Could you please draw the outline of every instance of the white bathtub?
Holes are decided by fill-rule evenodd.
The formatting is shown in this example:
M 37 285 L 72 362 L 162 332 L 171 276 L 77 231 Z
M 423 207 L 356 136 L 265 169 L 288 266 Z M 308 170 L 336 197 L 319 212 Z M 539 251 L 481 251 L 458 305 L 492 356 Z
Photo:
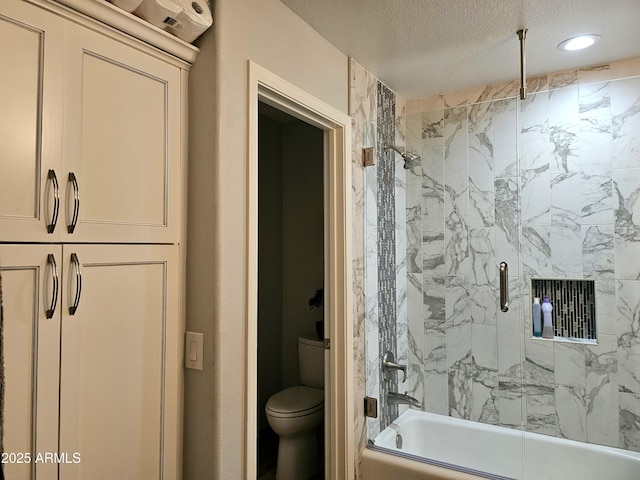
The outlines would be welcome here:
M 374 445 L 365 449 L 362 456 L 361 471 L 363 480 L 462 480 L 479 478 L 541 480 L 640 480 L 640 453 L 589 444 L 489 425 L 413 410 L 408 410 L 374 439 Z M 398 434 L 402 437 L 402 448 L 395 447 Z

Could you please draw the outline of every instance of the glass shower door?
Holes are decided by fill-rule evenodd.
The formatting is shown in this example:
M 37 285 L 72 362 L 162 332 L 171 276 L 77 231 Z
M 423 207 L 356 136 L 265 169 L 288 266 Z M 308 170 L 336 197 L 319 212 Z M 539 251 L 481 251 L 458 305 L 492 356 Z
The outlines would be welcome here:
M 519 105 L 521 155 L 520 166 L 522 217 L 522 262 L 524 274 L 525 328 L 524 426 L 527 432 L 552 437 L 635 452 L 640 451 L 640 406 L 638 312 L 640 305 L 640 269 L 638 261 L 638 186 L 640 182 L 640 158 L 636 153 L 640 148 L 638 99 L 640 95 L 639 71 L 626 70 L 622 63 L 545 76 L 543 86 Z M 617 471 L 611 461 L 595 462 L 573 460 L 574 467 L 567 472 L 553 471 L 554 462 L 539 462 L 534 436 L 525 441 L 525 479 L 562 476 L 568 478 L 631 478 Z M 555 334 L 553 339 L 531 338 L 530 307 L 534 294 L 550 296 Z M 566 458 L 564 451 L 557 447 L 558 458 Z M 597 473 L 601 465 L 607 465 L 608 471 Z
M 396 154 L 393 199 L 385 205 L 378 195 L 382 178 L 365 166 L 365 200 L 366 394 L 379 400 L 379 409 L 385 407 L 381 363 L 389 322 L 393 322 L 396 359 L 407 366 L 407 381 L 396 386 L 418 400 L 423 411 L 516 434 L 515 469 L 504 470 L 506 459 L 496 455 L 489 470 L 511 478 L 532 479 L 556 475 L 538 470 L 555 462 L 540 462 L 533 438 L 554 442 L 556 438 L 619 449 L 623 454 L 640 452 L 640 403 L 638 319 L 640 308 L 639 213 L 640 152 L 640 71 L 636 60 L 528 79 L 528 98 L 519 100 L 517 82 L 404 102 L 399 98 L 367 96 L 364 146 L 375 147 L 384 109 L 394 104 L 395 143 L 421 155 L 421 164 L 403 172 Z M 396 253 L 396 317 L 381 319 L 378 300 L 387 287 L 379 281 L 379 220 L 387 208 L 394 208 Z M 532 298 L 550 296 L 555 328 L 553 339 L 533 337 Z M 499 266 L 502 261 L 508 265 L 509 307 L 505 313 L 500 307 Z M 389 424 L 379 418 L 367 418 L 367 438 L 372 439 Z M 362 92 L 375 92 L 375 82 L 362 82 Z
M 523 337 L 525 329 L 523 301 L 520 229 L 520 184 L 518 158 L 518 101 L 514 98 L 503 98 L 509 90 L 488 89 L 478 91 L 476 98 L 467 94 L 462 98 L 444 96 L 420 101 L 417 108 L 410 103 L 406 120 L 408 149 L 418 151 L 422 158 L 422 166 L 407 173 L 407 198 L 408 342 L 410 346 L 411 388 L 423 401 L 424 411 L 494 427 L 485 439 L 486 445 L 497 442 L 482 455 L 482 460 L 460 457 L 460 466 L 513 478 L 522 478 L 523 387 L 524 367 Z M 508 267 L 508 309 L 502 310 L 499 268 L 503 261 Z M 505 458 L 499 442 L 507 442 L 512 453 Z
M 482 462 L 462 457 L 451 461 L 456 466 L 484 471 L 512 478 L 522 478 L 522 453 L 524 362 L 523 280 L 520 253 L 520 182 L 518 160 L 518 101 L 514 98 L 501 98 L 505 91 L 478 92 L 478 98 L 457 99 L 441 97 L 407 103 L 407 108 L 395 106 L 395 142 L 420 155 L 421 162 L 404 171 L 400 154 L 391 159 L 376 157 L 377 168 L 387 161 L 395 170 L 391 176 L 394 186 L 390 205 L 378 193 L 385 190 L 387 178 L 365 168 L 365 267 L 367 308 L 366 321 L 367 395 L 379 398 L 379 418 L 368 420 L 367 438 L 372 439 L 410 407 L 402 403 L 396 412 L 386 406 L 387 389 L 393 388 L 416 399 L 424 412 L 497 427 L 496 434 L 508 432 L 508 442 L 512 452 L 507 462 L 499 445 L 482 455 Z M 382 317 L 378 302 L 388 288 L 380 279 L 380 270 L 389 267 L 379 262 L 381 218 L 390 214 L 385 209 L 390 210 L 404 230 L 395 229 L 396 257 L 395 271 L 403 274 L 395 277 L 397 305 L 394 319 Z M 387 384 L 380 360 L 390 344 L 399 363 L 407 365 L 407 381 Z M 499 265 L 502 261 L 508 265 L 509 309 L 503 313 L 500 303 Z M 388 96 L 379 99 L 376 129 L 383 128 L 385 104 Z M 391 330 L 394 335 L 393 342 L 385 343 Z M 423 456 L 439 462 L 443 459 L 430 458 L 428 450 Z

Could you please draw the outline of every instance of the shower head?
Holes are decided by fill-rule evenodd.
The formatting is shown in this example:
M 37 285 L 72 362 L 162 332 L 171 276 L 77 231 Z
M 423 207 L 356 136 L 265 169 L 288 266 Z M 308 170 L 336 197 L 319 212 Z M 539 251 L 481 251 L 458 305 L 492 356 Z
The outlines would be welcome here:
M 404 169 L 409 169 L 417 165 L 420 160 L 420 156 L 416 153 L 412 152 L 408 152 L 395 145 L 391 144 L 384 144 L 384 149 L 386 150 L 391 149 L 395 151 L 401 155 L 404 160 Z

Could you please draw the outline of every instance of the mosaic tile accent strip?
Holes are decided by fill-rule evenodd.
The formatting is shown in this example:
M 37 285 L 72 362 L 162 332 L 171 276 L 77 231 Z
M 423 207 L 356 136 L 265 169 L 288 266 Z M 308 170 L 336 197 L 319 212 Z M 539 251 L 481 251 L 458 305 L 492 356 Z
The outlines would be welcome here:
M 544 296 L 548 296 L 553 306 L 552 315 L 555 336 L 571 339 L 581 339 L 596 340 L 596 316 L 595 293 L 595 282 L 591 280 L 535 279 L 531 279 L 531 298 L 537 297 L 543 300 Z
M 378 288 L 379 336 L 379 351 L 382 356 L 387 349 L 397 354 L 397 324 L 396 286 L 395 189 L 395 169 L 394 154 L 386 152 L 383 145 L 395 143 L 395 115 L 396 95 L 384 85 L 378 81 L 377 94 L 377 144 L 376 148 L 377 178 L 377 200 Z M 380 409 L 381 430 L 390 424 L 398 415 L 398 407 L 386 405 L 386 392 L 397 391 L 397 379 L 395 375 L 385 377 L 385 373 L 381 370 L 380 375 L 381 394 Z

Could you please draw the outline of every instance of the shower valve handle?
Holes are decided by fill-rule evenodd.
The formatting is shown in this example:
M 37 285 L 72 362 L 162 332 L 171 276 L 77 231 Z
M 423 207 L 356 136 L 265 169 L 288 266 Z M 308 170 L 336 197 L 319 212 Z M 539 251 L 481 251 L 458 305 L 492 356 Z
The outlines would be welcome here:
M 384 371 L 395 370 L 400 370 L 403 372 L 403 376 L 402 383 L 406 382 L 406 365 L 402 365 L 395 363 L 395 357 L 391 351 L 386 351 L 383 357 L 382 363 Z

